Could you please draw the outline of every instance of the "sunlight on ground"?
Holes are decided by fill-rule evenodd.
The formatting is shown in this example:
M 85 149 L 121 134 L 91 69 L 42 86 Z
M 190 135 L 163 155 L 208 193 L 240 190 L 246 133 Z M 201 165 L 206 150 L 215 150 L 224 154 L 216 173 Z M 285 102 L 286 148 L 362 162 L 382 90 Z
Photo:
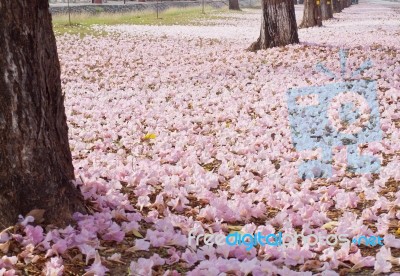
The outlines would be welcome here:
M 85 34 L 104 35 L 104 32 L 98 32 L 90 28 L 95 25 L 118 25 L 122 24 L 135 25 L 201 25 L 203 21 L 220 19 L 222 15 L 227 18 L 230 14 L 241 13 L 236 11 L 230 11 L 226 8 L 220 8 L 220 9 L 209 6 L 205 6 L 205 14 L 202 13 L 202 6 L 198 7 L 184 8 L 171 8 L 164 11 L 160 11 L 158 19 L 156 12 L 151 10 L 125 13 L 105 14 L 100 12 L 97 14 L 89 14 L 85 13 L 77 14 L 71 14 L 71 26 L 69 23 L 69 18 L 68 14 L 57 14 L 53 16 L 53 24 L 55 33 L 59 35 L 65 33 L 87 35 Z

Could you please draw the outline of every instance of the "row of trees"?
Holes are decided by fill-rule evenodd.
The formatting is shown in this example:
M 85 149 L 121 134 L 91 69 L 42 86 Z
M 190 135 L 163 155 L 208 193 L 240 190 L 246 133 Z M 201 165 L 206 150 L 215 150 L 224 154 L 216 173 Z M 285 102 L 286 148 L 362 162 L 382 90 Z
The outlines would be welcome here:
M 322 21 L 328 19 L 333 18 L 333 13 L 340 13 L 343 9 L 348 7 L 352 4 L 352 0 L 305 0 L 304 5 L 304 11 L 303 20 L 299 28 L 305 28 L 317 26 L 322 26 Z
M 249 48 L 250 51 L 256 51 L 262 49 L 299 43 L 298 30 L 295 14 L 294 0 L 262 0 L 262 7 L 263 11 L 260 36 L 257 41 L 252 44 Z M 333 13 L 337 13 L 352 5 L 352 0 L 305 0 L 304 5 L 304 10 L 303 19 L 299 27 L 301 28 L 305 28 L 317 26 L 322 26 L 322 20 L 333 18 Z
M 309 25 L 314 26 L 322 26 L 322 20 L 326 20 L 332 18 L 333 18 L 333 13 L 337 13 L 341 12 L 344 8 L 348 7 L 354 2 L 358 3 L 358 0 L 313 0 L 315 1 L 309 0 L 293 0 L 295 5 L 300 4 L 305 4 L 305 11 L 307 11 L 307 20 L 302 23 L 301 27 L 309 27 Z M 239 0 L 229 0 L 229 10 L 240 10 Z M 306 13 L 303 15 L 306 16 Z

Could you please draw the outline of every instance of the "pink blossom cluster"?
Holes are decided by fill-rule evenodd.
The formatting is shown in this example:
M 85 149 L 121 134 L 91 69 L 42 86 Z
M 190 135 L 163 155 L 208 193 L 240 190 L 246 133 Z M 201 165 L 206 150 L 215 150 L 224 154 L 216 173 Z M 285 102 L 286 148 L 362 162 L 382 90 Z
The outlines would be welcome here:
M 43 275 L 63 275 L 64 269 L 63 253 L 75 247 L 83 255 L 88 275 L 104 275 L 109 270 L 102 255 L 101 241 L 121 243 L 127 235 L 140 232 L 145 234 L 136 239 L 129 251 L 143 253 L 153 249 L 166 248 L 168 257 L 157 254 L 132 260 L 129 265 L 131 275 L 150 275 L 155 267 L 178 264 L 188 269 L 187 275 L 226 275 L 233 272 L 237 275 L 338 275 L 338 268 L 370 269 L 376 273 L 394 272 L 393 267 L 400 265 L 400 256 L 391 253 L 400 250 L 400 240 L 391 229 L 400 227 L 400 191 L 397 184 L 400 179 L 400 128 L 400 53 L 398 32 L 400 22 L 395 3 L 382 5 L 360 1 L 360 5 L 353 6 L 326 23 L 327 27 L 299 31 L 302 44 L 251 53 L 243 50 L 250 40 L 245 37 L 216 39 L 225 31 L 218 26 L 210 26 L 198 36 L 199 28 L 187 26 L 170 28 L 127 26 L 112 27 L 116 32 L 103 37 L 65 35 L 58 38 L 58 49 L 62 67 L 62 81 L 65 94 L 71 146 L 78 184 L 86 200 L 93 202 L 97 211 L 91 215 L 74 214 L 78 226 L 50 230 L 34 225 L 32 217 L 21 218 L 22 235 L 6 230 L 0 233 L 0 250 L 7 253 L 0 260 L 0 275 L 15 275 L 21 264 L 35 263 L 40 253 L 47 258 Z M 366 145 L 362 151 L 379 157 L 385 161 L 378 176 L 370 175 L 349 175 L 346 171 L 346 147 L 336 148 L 334 152 L 333 176 L 326 180 L 302 180 L 298 175 L 298 165 L 305 160 L 318 156 L 318 152 L 297 152 L 292 144 L 285 93 L 289 88 L 327 84 L 336 82 L 314 69 L 319 61 L 340 76 L 339 46 L 349 49 L 348 72 L 354 72 L 367 58 L 373 62 L 373 67 L 355 78 L 377 80 L 383 140 Z M 265 235 L 282 231 L 289 233 L 319 234 L 378 235 L 385 236 L 384 243 L 375 256 L 367 256 L 354 244 L 335 248 L 327 246 L 310 247 L 300 245 L 293 248 L 257 247 L 247 251 L 244 246 L 194 247 L 188 245 L 187 234 L 194 229 L 199 233 L 228 233 L 233 225 L 245 233 L 261 232 Z M 11 241 L 19 243 L 23 250 L 16 256 L 7 251 Z M 107 261 L 120 263 L 122 254 L 114 253 Z M 179 275 L 178 271 L 170 269 L 164 275 Z M 395 190 L 387 188 L 394 180 L 397 186 Z M 253 26 L 256 40 L 259 24 Z M 236 26 L 239 35 L 244 26 Z M 240 19 L 228 24 L 240 24 Z

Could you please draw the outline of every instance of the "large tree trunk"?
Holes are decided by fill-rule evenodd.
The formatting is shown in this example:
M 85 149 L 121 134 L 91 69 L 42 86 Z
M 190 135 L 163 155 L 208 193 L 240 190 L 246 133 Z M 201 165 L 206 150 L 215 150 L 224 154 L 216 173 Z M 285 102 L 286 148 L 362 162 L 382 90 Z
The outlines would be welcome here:
M 336 13 L 340 13 L 342 10 L 341 2 L 339 2 L 344 0 L 333 0 L 333 12 Z
M 19 214 L 25 215 L 33 209 L 46 209 L 45 222 L 60 225 L 64 225 L 71 221 L 71 213 L 76 211 L 85 212 L 83 200 L 79 190 L 75 188 L 71 182 L 74 178 L 74 172 L 68 138 L 68 132 L 61 88 L 60 75 L 60 67 L 57 52 L 55 39 L 52 28 L 48 0 L 1 0 L 0 5 L 0 153 L 0 228 L 12 225 L 16 222 Z
M 333 14 L 331 0 L 321 0 L 321 8 L 322 20 L 326 20 L 332 18 L 333 18 Z
M 239 1 L 237 0 L 229 0 L 229 9 L 232 10 L 240 10 L 239 3 Z
M 322 26 L 321 6 L 319 0 L 305 0 L 304 9 L 303 19 L 301 25 L 300 23 L 300 28 L 305 28 L 317 26 Z
M 249 48 L 249 50 L 254 51 L 275 47 L 288 45 L 289 44 L 299 43 L 294 5 L 293 0 L 262 0 L 262 5 L 263 11 L 260 36 L 257 41 L 252 44 Z

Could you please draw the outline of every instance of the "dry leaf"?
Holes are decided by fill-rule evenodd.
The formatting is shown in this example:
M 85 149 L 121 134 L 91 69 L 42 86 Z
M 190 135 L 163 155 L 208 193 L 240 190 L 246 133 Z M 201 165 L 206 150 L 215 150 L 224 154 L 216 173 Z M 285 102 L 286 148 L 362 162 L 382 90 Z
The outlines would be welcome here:
M 46 210 L 42 209 L 35 209 L 31 211 L 26 215 L 26 217 L 29 216 L 33 217 L 35 222 L 39 224 L 43 222 L 44 220 L 44 218 L 43 217 Z
M 338 226 L 338 222 L 336 221 L 331 221 L 325 224 L 321 227 L 322 229 L 331 230 L 336 227 Z
M 41 257 L 38 255 L 36 255 L 32 258 L 31 263 L 35 263 L 39 261 Z
M 134 253 L 134 252 L 138 251 L 135 247 L 134 245 L 133 247 L 131 247 L 125 250 L 126 252 L 130 252 Z
M 7 243 L 0 244 L 0 251 L 4 253 L 5 254 L 7 254 L 9 250 L 10 245 L 10 241 L 5 242 Z
M 71 261 L 76 262 L 83 262 L 83 255 L 82 254 L 78 254 L 72 258 Z
M 244 226 L 237 225 L 239 226 L 229 225 L 228 226 L 228 230 L 231 232 L 240 232 L 243 227 Z
M 300 267 L 300 271 L 310 271 L 315 270 L 321 267 L 322 265 L 320 261 L 316 260 L 308 260 L 301 266 Z
M 120 222 L 123 221 L 127 222 L 129 221 L 125 215 L 118 213 L 117 213 L 114 218 L 116 218 L 114 219 Z
M 130 232 L 132 232 L 134 236 L 140 238 L 144 238 L 142 235 L 138 230 L 134 229 Z
M 5 229 L 0 232 L 0 236 L 2 236 L 5 232 L 10 231 L 14 229 L 14 226 L 10 226 L 12 227 L 9 227 Z
M 104 250 L 104 253 L 110 253 L 115 252 L 115 248 L 111 248 Z

